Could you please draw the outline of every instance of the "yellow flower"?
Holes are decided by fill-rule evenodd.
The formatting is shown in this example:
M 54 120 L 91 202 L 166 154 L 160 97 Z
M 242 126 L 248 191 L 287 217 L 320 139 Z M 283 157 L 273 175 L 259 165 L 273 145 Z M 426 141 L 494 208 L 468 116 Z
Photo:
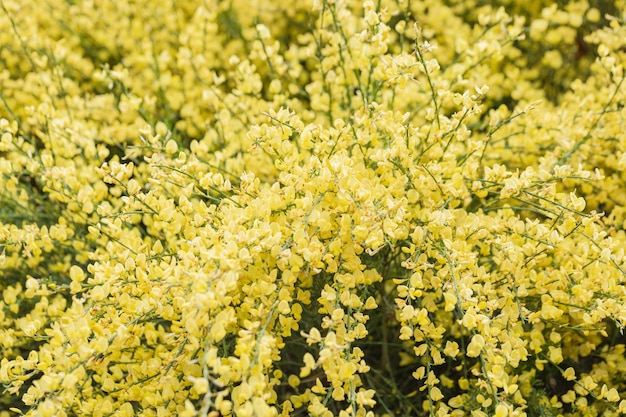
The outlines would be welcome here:
M 85 277 L 85 273 L 84 273 L 83 269 L 76 265 L 73 265 L 70 269 L 70 277 L 73 281 L 80 282 L 84 281 Z
M 480 355 L 485 344 L 484 338 L 479 334 L 473 335 L 469 345 L 467 346 L 466 355 L 469 357 L 476 357 Z
M 569 381 L 577 379 L 576 378 L 576 376 L 574 368 L 570 367 L 568 367 L 563 373 L 563 377 L 567 380 Z
M 509 410 L 507 406 L 504 404 L 500 403 L 496 405 L 494 417 L 505 417 L 509 414 Z

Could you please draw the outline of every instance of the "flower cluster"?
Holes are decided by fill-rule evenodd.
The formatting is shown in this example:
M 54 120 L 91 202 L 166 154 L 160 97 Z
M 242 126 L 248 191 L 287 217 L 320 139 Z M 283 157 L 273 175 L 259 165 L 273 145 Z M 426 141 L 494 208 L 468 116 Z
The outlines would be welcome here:
M 384 416 L 614 416 L 626 414 L 626 338 L 626 133 L 622 130 L 626 116 L 626 26 L 624 1 L 521 2 L 368 0 L 258 1 L 31 1 L 0 0 L 0 353 L 0 417 L 103 416 L 363 417 Z

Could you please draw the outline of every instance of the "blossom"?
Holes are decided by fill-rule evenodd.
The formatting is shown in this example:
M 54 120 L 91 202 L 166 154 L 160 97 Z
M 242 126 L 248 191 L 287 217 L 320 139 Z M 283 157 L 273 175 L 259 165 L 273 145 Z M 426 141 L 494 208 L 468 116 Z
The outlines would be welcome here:
M 387 412 L 390 397 L 401 414 L 504 416 L 540 411 L 560 415 L 619 412 L 625 349 L 614 335 L 625 324 L 624 260 L 625 224 L 623 101 L 625 29 L 615 10 L 579 1 L 545 6 L 512 0 L 504 8 L 460 2 L 289 1 L 175 2 L 92 3 L 4 0 L 0 12 L 3 59 L 0 132 L 0 381 L 6 388 L 0 402 L 25 415 L 199 415 L 284 416 L 301 414 L 369 417 Z M 412 387 L 398 383 L 409 365 L 414 369 Z M 551 394 L 559 377 L 570 384 L 558 397 Z

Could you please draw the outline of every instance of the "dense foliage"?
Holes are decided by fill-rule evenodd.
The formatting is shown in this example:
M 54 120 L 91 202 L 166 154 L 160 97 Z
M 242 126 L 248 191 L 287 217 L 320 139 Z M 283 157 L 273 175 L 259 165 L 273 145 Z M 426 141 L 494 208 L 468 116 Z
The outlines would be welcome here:
M 626 414 L 626 286 L 626 85 L 626 29 L 624 1 L 340 0 L 162 0 L 1 0 L 0 13 L 0 416 L 315 416 L 610 416 Z

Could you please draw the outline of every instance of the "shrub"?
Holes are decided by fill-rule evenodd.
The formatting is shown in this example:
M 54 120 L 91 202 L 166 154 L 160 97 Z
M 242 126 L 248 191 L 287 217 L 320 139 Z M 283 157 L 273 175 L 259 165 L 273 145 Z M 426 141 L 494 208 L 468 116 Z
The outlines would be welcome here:
M 3 118 L 0 122 L 0 289 L 0 372 L 2 417 L 15 413 L 36 416 L 359 416 L 390 415 L 473 416 L 618 415 L 626 412 L 624 359 L 626 212 L 624 115 L 626 39 L 622 2 L 526 2 L 318 0 L 312 2 L 230 1 L 43 2 L 6 0 L 0 4 Z

